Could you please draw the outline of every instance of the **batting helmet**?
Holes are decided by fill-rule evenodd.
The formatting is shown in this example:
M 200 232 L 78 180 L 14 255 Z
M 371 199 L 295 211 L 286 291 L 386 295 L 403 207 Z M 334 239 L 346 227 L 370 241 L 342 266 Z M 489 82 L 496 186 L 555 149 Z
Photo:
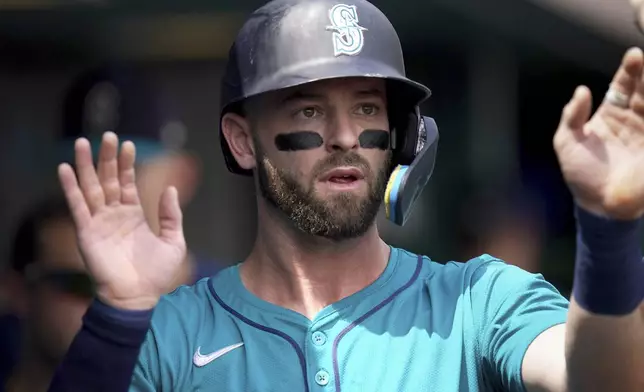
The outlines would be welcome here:
M 394 170 L 385 199 L 387 216 L 396 223 L 403 224 L 408 214 L 408 210 L 428 180 L 433 168 L 438 135 L 434 120 L 420 116 L 418 105 L 430 96 L 430 89 L 406 77 L 402 50 L 397 33 L 385 15 L 367 0 L 348 0 L 340 4 L 335 0 L 273 0 L 255 11 L 241 28 L 230 50 L 222 85 L 220 121 L 227 112 L 240 112 L 244 99 L 269 92 L 327 79 L 354 77 L 382 78 L 387 81 L 388 107 L 394 165 L 399 165 Z M 241 168 L 233 156 L 225 138 L 221 134 L 221 145 L 227 167 L 233 173 L 249 175 L 253 172 Z M 425 149 L 431 153 L 423 161 L 423 175 L 411 175 L 410 168 L 418 166 L 421 154 Z

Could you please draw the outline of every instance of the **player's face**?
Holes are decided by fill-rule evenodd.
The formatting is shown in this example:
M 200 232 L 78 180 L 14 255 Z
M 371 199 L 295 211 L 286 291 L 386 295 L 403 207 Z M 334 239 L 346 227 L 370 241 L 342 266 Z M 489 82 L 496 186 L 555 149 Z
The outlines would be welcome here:
M 64 355 L 81 325 L 82 317 L 86 311 L 93 294 L 91 281 L 85 271 L 77 244 L 74 226 L 71 219 L 56 219 L 43 224 L 39 231 L 39 240 L 40 254 L 31 271 L 31 284 L 29 306 L 27 317 L 27 331 L 34 353 L 49 361 L 58 361 Z
M 323 81 L 266 96 L 258 102 L 259 115 L 253 122 L 259 186 L 263 197 L 282 212 L 303 232 L 336 240 L 351 238 L 363 235 L 374 222 L 383 198 L 390 167 L 390 152 L 388 145 L 375 148 L 360 142 L 362 132 L 388 137 L 389 126 L 386 108 L 385 84 L 381 79 L 351 78 L 341 80 Z

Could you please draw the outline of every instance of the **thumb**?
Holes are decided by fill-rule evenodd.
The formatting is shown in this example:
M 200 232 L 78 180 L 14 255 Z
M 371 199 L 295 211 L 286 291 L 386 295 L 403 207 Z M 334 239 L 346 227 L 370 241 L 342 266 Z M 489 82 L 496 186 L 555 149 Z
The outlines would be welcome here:
M 175 238 L 177 235 L 182 233 L 182 212 L 179 203 L 178 192 L 175 187 L 171 186 L 164 191 L 161 197 L 159 205 L 159 211 L 160 237 L 165 238 Z
M 591 114 L 592 106 L 592 97 L 588 88 L 584 86 L 578 86 L 571 100 L 563 109 L 560 125 L 566 128 L 568 128 L 574 131 L 580 131 L 588 120 Z

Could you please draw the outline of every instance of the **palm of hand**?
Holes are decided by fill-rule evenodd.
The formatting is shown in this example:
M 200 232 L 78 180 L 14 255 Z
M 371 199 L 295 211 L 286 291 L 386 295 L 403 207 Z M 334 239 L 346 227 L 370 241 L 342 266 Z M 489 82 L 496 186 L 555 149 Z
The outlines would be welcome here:
M 149 298 L 154 303 L 154 296 L 159 296 L 169 289 L 186 251 L 185 242 L 182 237 L 167 239 L 161 238 L 152 232 L 140 206 L 122 205 L 114 207 L 107 207 L 95 214 L 90 225 L 79 233 L 79 245 L 88 264 L 89 271 L 96 281 L 99 297 L 110 298 L 111 302 L 121 303 L 132 298 Z
M 148 309 L 154 306 L 161 295 L 169 289 L 185 257 L 186 249 L 181 220 L 182 216 L 175 188 L 170 188 L 162 195 L 159 207 L 160 229 L 159 236 L 153 232 L 146 221 L 135 184 L 134 161 L 135 151 L 132 142 L 123 143 L 121 154 L 117 158 L 118 140 L 114 133 L 105 133 L 99 154 L 98 169 L 94 169 L 90 146 L 86 139 L 79 139 L 76 144 L 76 173 L 67 163 L 59 167 L 59 177 L 76 226 L 80 250 L 87 268 L 97 284 L 98 298 L 113 306 L 126 309 Z
M 564 110 L 561 123 L 554 139 L 554 145 L 564 177 L 577 203 L 591 212 L 619 219 L 633 219 L 641 216 L 644 211 L 644 118 L 630 107 L 622 109 L 605 101 L 590 120 L 586 122 L 590 113 L 590 92 L 584 88 L 579 88 L 572 100 Z M 641 54 L 635 60 L 627 54 L 624 59 L 624 63 L 616 75 L 613 84 L 633 88 L 639 84 L 642 62 Z

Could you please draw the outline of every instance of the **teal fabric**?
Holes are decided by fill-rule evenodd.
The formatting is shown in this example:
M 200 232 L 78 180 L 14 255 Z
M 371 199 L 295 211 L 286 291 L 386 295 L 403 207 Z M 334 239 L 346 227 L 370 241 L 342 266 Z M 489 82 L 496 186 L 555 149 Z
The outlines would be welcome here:
M 374 283 L 355 294 L 325 308 L 312 320 L 292 311 L 261 300 L 245 289 L 240 279 L 238 265 L 227 268 L 212 278 L 202 280 L 190 287 L 182 287 L 163 298 L 156 310 L 133 377 L 131 391 L 220 391 L 235 392 L 262 391 L 410 392 L 427 391 L 524 391 L 521 375 L 521 363 L 528 346 L 541 332 L 566 320 L 568 301 L 539 275 L 531 274 L 487 255 L 480 256 L 465 263 L 455 262 L 440 264 L 398 248 L 392 248 L 390 259 L 385 271 Z M 206 355 L 240 343 L 244 343 L 202 366 L 195 366 L 195 353 Z

